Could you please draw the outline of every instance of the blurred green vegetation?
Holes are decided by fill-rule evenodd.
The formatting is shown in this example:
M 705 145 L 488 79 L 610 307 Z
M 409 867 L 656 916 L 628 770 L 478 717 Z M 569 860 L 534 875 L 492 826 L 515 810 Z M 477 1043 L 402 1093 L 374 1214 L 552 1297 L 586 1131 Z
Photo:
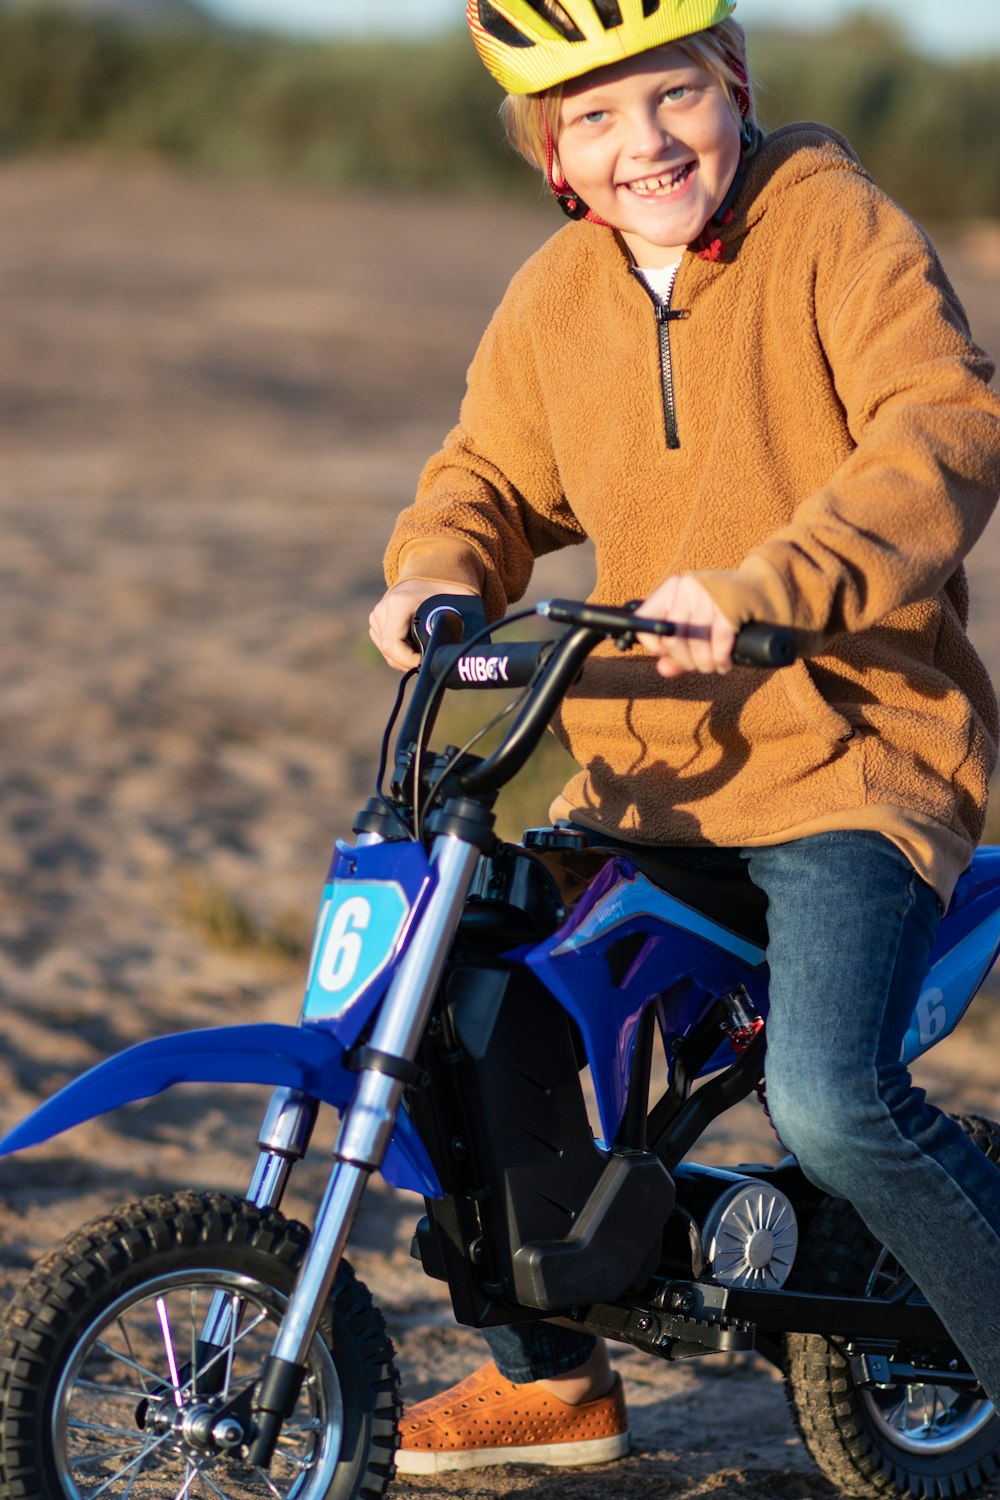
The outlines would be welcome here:
M 225 174 L 288 177 L 317 183 L 459 188 L 487 177 L 490 185 L 527 180 L 529 174 L 501 145 L 496 88 L 476 61 L 467 38 L 460 34 L 432 44 L 308 44 L 226 29 L 201 27 L 137 28 L 108 17 L 90 17 L 35 6 L 0 12 L 0 150 L 4 153 L 87 147 L 118 155 L 151 155 Z
M 182 921 L 210 945 L 230 953 L 242 953 L 279 963 L 298 962 L 308 955 L 311 933 L 298 912 L 280 913 L 268 924 L 262 923 L 241 901 L 212 880 L 191 870 L 181 876 L 178 893 L 178 913 Z
M 768 126 L 799 119 L 817 119 L 834 126 L 844 134 L 875 179 L 912 214 L 927 221 L 1000 216 L 1000 55 L 948 64 L 907 50 L 901 34 L 891 24 L 861 15 L 819 39 L 766 33 L 751 42 L 751 66 L 761 82 L 760 113 Z
M 537 177 L 504 148 L 496 111 L 500 93 L 478 63 L 463 32 L 423 43 L 301 43 L 210 26 L 135 27 L 118 20 L 34 6 L 0 10 L 0 153 L 84 149 L 115 155 L 151 155 L 219 174 L 286 178 L 314 182 L 539 195 Z M 913 53 L 888 24 L 861 16 L 819 37 L 760 32 L 751 37 L 751 60 L 761 84 L 762 115 L 769 126 L 797 118 L 821 119 L 843 131 L 877 179 L 916 216 L 933 221 L 1000 215 L 1000 57 L 946 63 Z

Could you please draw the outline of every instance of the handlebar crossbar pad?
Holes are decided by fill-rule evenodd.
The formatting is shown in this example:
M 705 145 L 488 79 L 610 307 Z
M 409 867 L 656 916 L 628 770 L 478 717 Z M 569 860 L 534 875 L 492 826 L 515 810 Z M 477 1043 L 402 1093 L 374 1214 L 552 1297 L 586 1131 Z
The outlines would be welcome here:
M 492 645 L 476 647 L 464 652 L 460 647 L 444 646 L 435 653 L 431 669 L 436 679 L 445 678 L 448 689 L 499 688 L 516 688 L 528 685 L 545 656 L 552 648 L 553 641 L 512 643 L 504 647 Z

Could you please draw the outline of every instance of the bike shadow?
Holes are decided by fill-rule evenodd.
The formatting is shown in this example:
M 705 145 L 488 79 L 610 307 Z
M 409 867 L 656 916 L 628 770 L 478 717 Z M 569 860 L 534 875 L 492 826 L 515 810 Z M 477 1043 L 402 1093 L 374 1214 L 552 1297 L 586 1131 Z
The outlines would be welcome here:
M 455 1495 L 485 1500 L 501 1496 L 517 1496 L 524 1500 L 650 1500 L 668 1496 L 676 1500 L 835 1500 L 839 1492 L 819 1475 L 760 1465 L 734 1466 L 709 1477 L 688 1469 L 683 1459 L 636 1452 L 616 1463 L 583 1469 L 548 1470 L 542 1474 L 523 1465 L 460 1474 L 429 1477 L 398 1476 L 392 1493 L 418 1495 L 427 1500 L 442 1500 Z
M 737 1354 L 670 1363 L 651 1359 L 630 1349 L 614 1347 L 611 1357 L 625 1384 L 633 1446 L 630 1456 L 611 1464 L 560 1470 L 515 1465 L 430 1476 L 399 1475 L 392 1492 L 437 1500 L 456 1495 L 481 1497 L 518 1496 L 525 1500 L 636 1500 L 668 1496 L 683 1500 L 833 1500 L 838 1492 L 817 1472 L 793 1425 L 779 1374 L 757 1354 Z M 471 1330 L 440 1326 L 401 1337 L 398 1352 L 403 1375 L 404 1404 L 419 1400 L 468 1373 L 487 1355 L 479 1336 Z

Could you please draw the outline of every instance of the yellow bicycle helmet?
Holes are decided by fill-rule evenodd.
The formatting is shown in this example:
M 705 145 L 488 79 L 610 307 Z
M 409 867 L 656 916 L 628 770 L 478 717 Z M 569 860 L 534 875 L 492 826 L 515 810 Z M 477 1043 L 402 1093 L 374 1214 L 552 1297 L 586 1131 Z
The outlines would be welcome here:
M 477 51 L 488 70 L 510 95 L 537 93 L 593 70 L 690 35 L 723 21 L 735 9 L 735 0 L 467 0 L 467 19 Z

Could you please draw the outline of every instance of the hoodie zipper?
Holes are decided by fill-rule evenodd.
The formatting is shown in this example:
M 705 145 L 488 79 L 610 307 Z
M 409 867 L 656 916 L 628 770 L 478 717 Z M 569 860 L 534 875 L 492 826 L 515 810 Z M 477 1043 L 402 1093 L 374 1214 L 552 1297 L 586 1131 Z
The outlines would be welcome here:
M 679 266 L 674 269 L 665 297 L 661 299 L 654 293 L 642 276 L 638 268 L 630 267 L 631 272 L 652 301 L 657 322 L 662 393 L 666 443 L 667 449 L 676 450 L 680 447 L 675 398 L 670 340 L 670 322 L 689 317 L 689 309 L 671 309 L 670 302 Z

